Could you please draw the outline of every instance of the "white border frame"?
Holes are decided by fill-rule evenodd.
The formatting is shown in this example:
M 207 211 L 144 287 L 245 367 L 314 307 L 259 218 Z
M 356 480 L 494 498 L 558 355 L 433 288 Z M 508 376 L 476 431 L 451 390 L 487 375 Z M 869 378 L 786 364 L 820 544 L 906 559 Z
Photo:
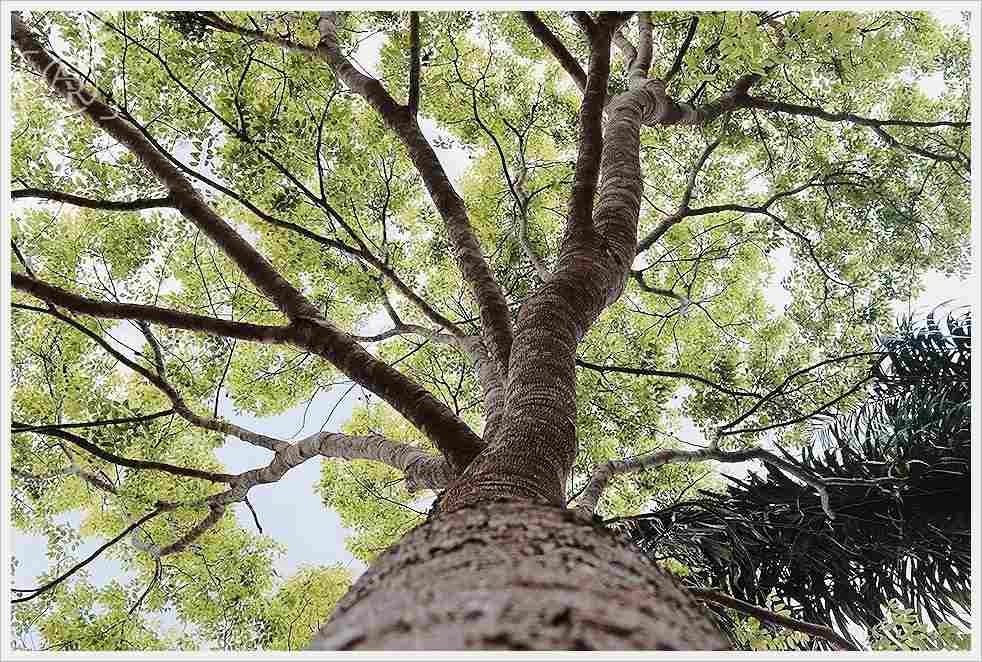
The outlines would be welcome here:
M 972 647 L 970 652 L 778 652 L 746 651 L 719 653 L 699 651 L 657 652 L 558 652 L 536 653 L 466 652 L 333 653 L 327 652 L 99 652 L 42 653 L 10 650 L 10 521 L 9 498 L 0 499 L 0 515 L 3 519 L 2 562 L 0 576 L 0 655 L 9 660 L 353 660 L 608 660 L 696 659 L 827 660 L 977 660 L 982 652 L 980 564 L 980 532 L 982 449 L 980 434 L 982 419 L 982 399 L 979 388 L 982 375 L 982 352 L 975 351 L 972 360 L 972 466 L 977 467 L 972 477 Z M 982 255 L 982 206 L 979 168 L 982 163 L 980 100 L 980 23 L 982 8 L 978 2 L 920 2 L 880 0 L 863 2 L 798 0 L 792 4 L 799 9 L 859 10 L 881 8 L 921 10 L 951 9 L 970 12 L 972 89 L 972 123 L 976 128 L 972 149 L 972 256 L 975 296 L 972 302 L 973 343 L 977 349 L 980 338 L 980 259 Z M 79 3 L 63 1 L 41 2 L 0 2 L 0 62 L 3 94 L 0 118 L 3 134 L 0 208 L 0 258 L 5 266 L 10 264 L 10 226 L 7 216 L 10 173 L 10 11 L 24 9 L 77 9 Z M 578 9 L 650 9 L 652 3 L 596 1 L 473 2 L 437 0 L 410 3 L 378 0 L 369 4 L 378 9 L 427 9 L 476 8 L 499 11 L 535 8 Z M 0 488 L 7 495 L 10 464 L 8 388 L 10 369 L 10 283 L 6 275 L 0 283 L 0 438 L 2 442 L 2 466 Z M 658 10 L 679 8 L 688 10 L 787 9 L 789 2 L 728 0 L 704 1 L 659 0 Z M 364 9 L 366 2 L 314 2 L 299 0 L 292 2 L 208 2 L 211 9 L 259 9 L 285 5 L 299 9 Z M 109 9 L 134 8 L 201 9 L 202 2 L 156 0 L 151 2 L 100 0 L 85 3 L 86 9 Z

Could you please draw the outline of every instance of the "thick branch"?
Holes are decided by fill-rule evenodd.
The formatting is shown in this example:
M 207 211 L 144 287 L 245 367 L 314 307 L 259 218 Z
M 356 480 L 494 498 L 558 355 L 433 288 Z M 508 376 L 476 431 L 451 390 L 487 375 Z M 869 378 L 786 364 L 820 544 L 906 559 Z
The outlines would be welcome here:
M 298 325 L 293 341 L 296 345 L 324 357 L 355 382 L 363 385 L 384 400 L 431 439 L 457 471 L 462 471 L 484 446 L 483 442 L 459 417 L 417 383 L 373 356 L 349 336 L 323 320 L 309 319 Z
M 580 90 L 585 92 L 587 85 L 587 75 L 580 64 L 561 41 L 541 20 L 535 12 L 520 12 L 521 17 L 532 33 L 550 52 L 569 75 Z
M 464 203 L 451 183 L 431 146 L 423 134 L 416 120 L 406 108 L 397 104 L 379 81 L 358 71 L 341 51 L 338 41 L 335 12 L 322 12 L 319 25 L 321 39 L 317 51 L 328 63 L 342 81 L 353 91 L 361 96 L 378 112 L 386 126 L 400 138 L 429 192 L 431 198 L 446 224 L 452 252 L 477 303 L 487 344 L 502 377 L 506 376 L 512 340 L 510 313 L 503 292 L 491 273 L 469 219 Z
M 641 85 L 645 80 L 651 65 L 653 49 L 652 38 L 652 25 L 649 12 L 641 12 L 639 23 L 640 37 L 637 51 L 630 63 L 628 74 L 629 85 L 633 87 Z
M 743 462 L 756 459 L 786 471 L 814 488 L 819 494 L 823 509 L 830 520 L 835 518 L 831 509 L 826 485 L 821 479 L 764 449 L 758 448 L 736 451 L 724 451 L 717 448 L 715 441 L 704 449 L 689 451 L 674 449 L 657 451 L 626 460 L 612 460 L 598 467 L 578 499 L 575 507 L 590 514 L 594 512 L 602 493 L 612 477 L 672 463 L 685 463 L 712 460 L 729 463 Z
M 226 509 L 226 504 L 219 502 L 214 502 L 209 504 L 209 514 L 196 525 L 182 536 L 170 544 L 158 549 L 154 555 L 158 559 L 162 557 L 183 551 L 202 535 L 216 525 L 221 519 Z
M 598 25 L 591 38 L 591 47 L 586 86 L 580 108 L 578 124 L 578 149 L 568 210 L 568 234 L 580 232 L 591 227 L 595 195 L 600 171 L 601 155 L 603 151 L 603 111 L 607 96 L 607 87 L 610 71 L 611 32 L 609 27 Z
M 285 343 L 292 333 L 291 328 L 258 325 L 232 321 L 146 305 L 101 301 L 81 296 L 18 272 L 11 272 L 11 280 L 13 288 L 27 293 L 40 299 L 76 313 L 104 319 L 137 320 L 159 324 L 163 326 L 205 333 L 213 335 L 270 344 Z
M 271 462 L 266 466 L 244 472 L 233 477 L 231 490 L 210 496 L 194 505 L 206 505 L 210 511 L 202 520 L 178 539 L 166 546 L 160 547 L 135 539 L 135 546 L 157 558 L 181 552 L 220 521 L 229 503 L 248 502 L 247 494 L 254 486 L 277 482 L 291 469 L 318 455 L 334 458 L 363 459 L 383 462 L 405 473 L 408 488 L 413 491 L 419 488 L 439 489 L 447 485 L 454 477 L 454 472 L 443 457 L 427 453 L 415 447 L 391 441 L 378 435 L 352 436 L 333 433 L 318 433 L 293 444 L 279 441 L 275 444 L 277 449 Z
M 433 489 L 442 489 L 454 478 L 453 470 L 443 457 L 426 452 L 414 446 L 396 442 L 375 434 L 354 436 L 337 433 L 320 432 L 292 444 L 284 444 L 267 466 L 245 472 L 234 478 L 236 489 L 247 491 L 256 485 L 273 483 L 281 479 L 288 471 L 314 456 L 355 460 L 368 460 L 381 462 L 404 473 L 410 492 L 420 488 Z
M 34 188 L 25 188 L 11 191 L 11 199 L 34 198 L 48 200 L 65 203 L 80 207 L 112 211 L 132 211 L 162 208 L 172 208 L 176 206 L 172 195 L 159 198 L 142 198 L 129 201 L 117 201 L 88 198 L 65 192 Z
M 217 472 L 213 472 L 152 461 L 140 460 L 122 457 L 109 452 L 79 436 L 66 430 L 55 428 L 46 428 L 32 430 L 33 432 L 66 440 L 102 460 L 117 465 L 139 470 L 148 470 L 164 472 L 172 475 L 199 479 L 221 483 L 231 483 L 234 479 L 234 475 Z M 13 434 L 29 431 L 23 429 L 15 430 Z

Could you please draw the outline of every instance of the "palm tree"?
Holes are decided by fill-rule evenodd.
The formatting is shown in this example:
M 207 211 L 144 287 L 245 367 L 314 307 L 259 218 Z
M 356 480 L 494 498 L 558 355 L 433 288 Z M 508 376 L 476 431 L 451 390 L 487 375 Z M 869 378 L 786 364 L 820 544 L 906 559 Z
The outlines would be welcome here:
M 687 581 L 698 586 L 709 586 L 759 606 L 776 597 L 791 607 L 795 618 L 830 625 L 845 633 L 850 622 L 872 628 L 883 619 L 883 610 L 889 600 L 926 615 L 935 624 L 953 619 L 963 622 L 970 601 L 970 364 L 971 314 L 963 309 L 940 317 L 934 311 L 922 321 L 901 320 L 896 336 L 880 338 L 876 344 L 886 355 L 872 367 L 873 384 L 868 397 L 857 409 L 824 422 L 813 434 L 813 445 L 803 450 L 800 458 L 786 457 L 825 481 L 835 519 L 829 520 L 815 491 L 768 465 L 766 475 L 750 474 L 743 480 L 730 477 L 722 493 L 703 491 L 699 499 L 683 502 L 624 522 L 632 538 L 654 560 L 672 558 L 688 567 Z M 732 624 L 722 609 L 717 612 L 724 628 Z

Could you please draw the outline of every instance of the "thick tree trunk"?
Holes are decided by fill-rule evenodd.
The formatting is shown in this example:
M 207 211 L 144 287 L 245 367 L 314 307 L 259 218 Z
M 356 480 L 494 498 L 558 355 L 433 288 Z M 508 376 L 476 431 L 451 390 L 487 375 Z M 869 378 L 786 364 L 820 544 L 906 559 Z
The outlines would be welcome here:
M 645 560 L 635 548 L 578 513 L 551 505 L 526 501 L 490 501 L 441 514 L 415 529 L 381 555 L 341 601 L 329 622 L 322 629 L 310 647 L 322 650 L 491 650 L 673 650 L 726 648 L 725 640 L 710 624 L 694 600 L 672 578 Z

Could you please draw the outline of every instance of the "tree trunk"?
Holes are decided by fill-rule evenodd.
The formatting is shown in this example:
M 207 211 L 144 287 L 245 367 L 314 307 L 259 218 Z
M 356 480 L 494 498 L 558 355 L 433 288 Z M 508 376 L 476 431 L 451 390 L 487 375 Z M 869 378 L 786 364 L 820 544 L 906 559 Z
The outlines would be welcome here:
M 649 563 L 634 547 L 575 511 L 536 502 L 510 500 L 486 502 L 435 515 L 382 554 L 339 603 L 333 615 L 314 640 L 310 648 L 324 650 L 624 650 L 726 649 L 726 642 L 710 624 L 699 606 L 672 578 Z

